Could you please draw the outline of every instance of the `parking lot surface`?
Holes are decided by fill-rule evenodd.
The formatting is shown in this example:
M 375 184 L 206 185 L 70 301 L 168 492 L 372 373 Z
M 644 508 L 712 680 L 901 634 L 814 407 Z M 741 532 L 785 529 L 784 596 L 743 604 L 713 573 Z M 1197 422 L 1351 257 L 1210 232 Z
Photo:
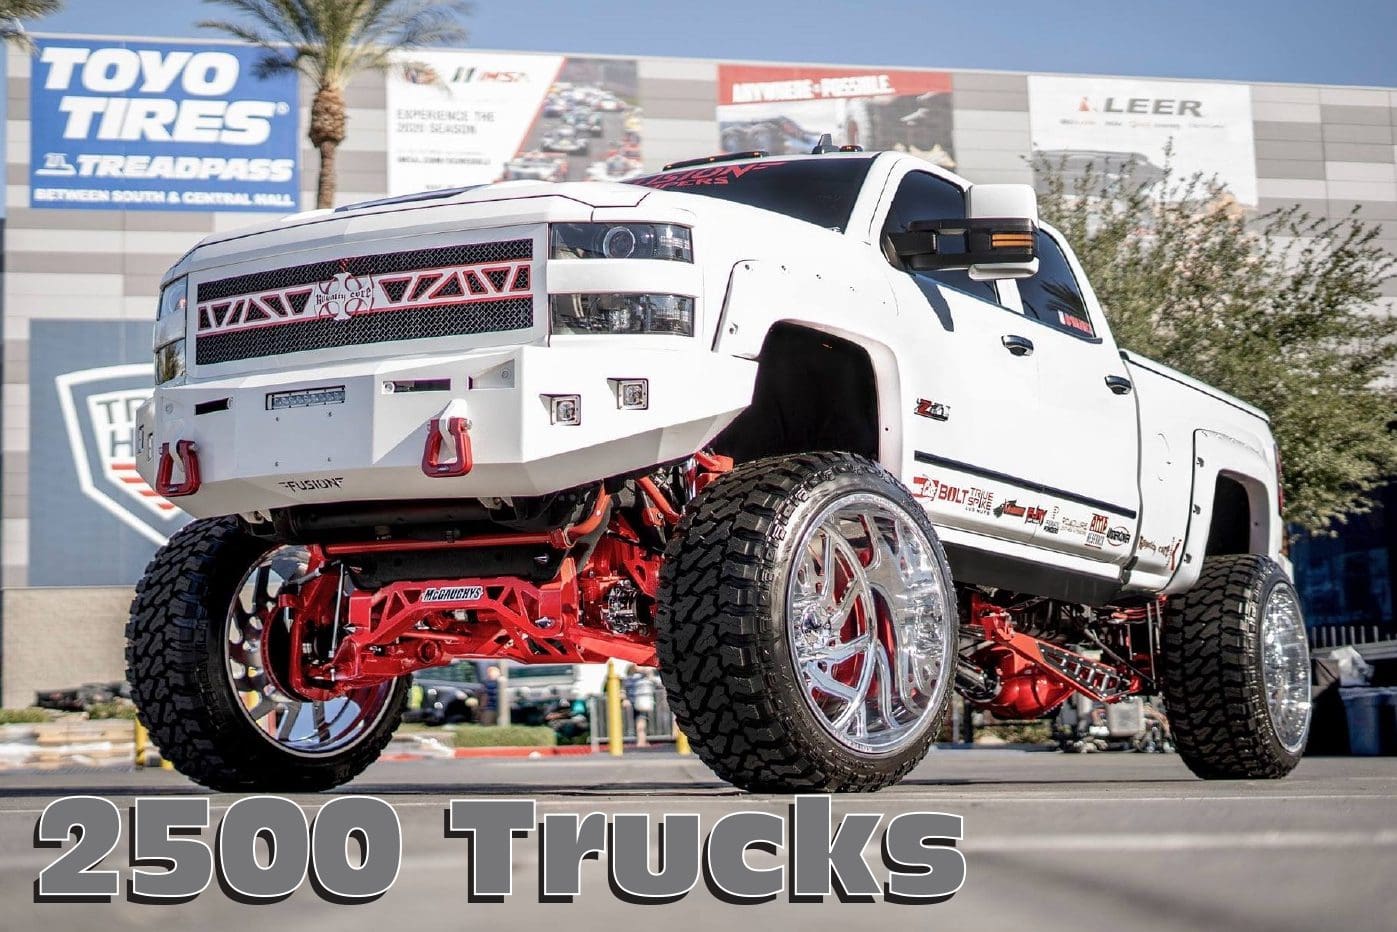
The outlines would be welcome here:
M 124 812 L 133 796 L 195 794 L 201 791 L 174 772 L 98 770 L 0 773 L 0 926 L 17 929 L 246 929 L 251 921 L 286 928 L 331 920 L 337 929 L 529 928 L 616 929 L 639 921 L 665 930 L 882 928 L 1256 930 L 1391 930 L 1397 910 L 1397 763 L 1389 758 L 1306 759 L 1289 779 L 1276 782 L 1205 783 L 1192 777 L 1174 755 L 1106 754 L 1081 756 L 999 749 L 937 750 L 901 785 L 873 796 L 836 796 L 833 813 L 936 811 L 964 816 L 965 886 L 950 900 L 934 905 L 773 901 L 753 906 L 724 903 L 700 884 L 683 900 L 664 906 L 637 906 L 621 901 L 608 889 L 605 859 L 583 862 L 581 895 L 572 904 L 538 903 L 538 845 L 532 836 L 514 842 L 514 895 L 497 904 L 467 901 L 468 843 L 444 834 L 444 812 L 451 798 L 535 798 L 538 813 L 698 812 L 706 832 L 719 816 L 742 809 L 786 813 L 790 797 L 745 795 L 716 779 L 699 761 L 669 752 L 531 760 L 478 759 L 379 763 L 342 791 L 389 800 L 400 816 L 403 838 L 402 870 L 393 888 L 374 902 L 350 906 L 325 903 L 307 883 L 275 906 L 236 903 L 214 885 L 194 900 L 177 905 L 33 903 L 33 881 L 58 850 L 33 846 L 36 821 L 49 800 L 78 793 L 110 797 Z M 128 872 L 125 840 L 103 866 Z M 215 823 L 236 797 L 216 794 L 211 799 Z M 296 796 L 310 814 L 330 797 Z M 753 852 L 753 867 L 783 859 Z M 867 862 L 878 865 L 878 852 L 869 848 Z

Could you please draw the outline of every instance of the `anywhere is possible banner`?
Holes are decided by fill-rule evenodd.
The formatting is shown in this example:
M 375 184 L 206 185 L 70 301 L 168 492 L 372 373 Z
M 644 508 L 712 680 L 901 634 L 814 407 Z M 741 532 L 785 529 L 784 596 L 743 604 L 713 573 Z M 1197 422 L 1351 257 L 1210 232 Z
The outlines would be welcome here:
M 718 69 L 719 99 L 716 110 L 723 152 L 762 150 L 775 154 L 809 152 L 823 133 L 831 133 L 836 144 L 856 144 L 870 150 L 886 149 L 910 152 L 951 170 L 956 167 L 952 142 L 953 120 L 951 75 L 945 72 L 871 68 L 844 68 L 723 64 Z

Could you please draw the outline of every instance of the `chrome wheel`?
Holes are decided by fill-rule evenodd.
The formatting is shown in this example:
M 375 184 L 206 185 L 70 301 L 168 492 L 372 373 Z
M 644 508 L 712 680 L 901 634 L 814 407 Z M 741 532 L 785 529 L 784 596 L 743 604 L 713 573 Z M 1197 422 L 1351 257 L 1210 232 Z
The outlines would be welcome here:
M 952 595 L 928 536 L 900 505 L 880 495 L 853 492 L 828 505 L 810 522 L 798 543 L 786 595 L 786 616 L 791 654 L 807 702 L 821 724 L 841 745 L 865 754 L 891 755 L 921 739 L 941 708 L 953 675 L 954 647 L 948 634 L 955 626 Z
M 1311 673 L 1307 638 L 1302 616 L 1294 590 L 1289 585 L 1279 584 L 1271 589 L 1262 613 L 1261 640 L 1261 662 L 1264 688 L 1271 722 L 1279 741 L 1287 752 L 1296 753 L 1304 746 L 1308 733 L 1311 714 Z
M 277 596 L 284 585 L 306 572 L 308 555 L 304 547 L 282 547 L 264 556 L 244 577 L 228 608 L 224 656 L 230 686 L 241 699 L 239 707 L 261 735 L 284 751 L 311 757 L 343 751 L 371 734 L 388 707 L 394 684 L 390 682 L 350 691 L 344 696 L 322 701 L 304 701 L 288 693 L 278 681 L 277 670 L 284 670 L 290 661 L 290 637 L 283 622 L 275 613 Z

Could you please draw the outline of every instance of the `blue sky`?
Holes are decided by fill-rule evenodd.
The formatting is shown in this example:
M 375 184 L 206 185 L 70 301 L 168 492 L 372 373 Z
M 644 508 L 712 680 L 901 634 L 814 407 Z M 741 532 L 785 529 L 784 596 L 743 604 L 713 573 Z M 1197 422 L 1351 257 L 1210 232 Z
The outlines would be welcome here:
M 467 20 L 473 46 L 484 48 L 920 66 L 1397 86 L 1397 0 L 1344 0 L 1320 4 L 1290 0 L 1175 0 L 1168 2 L 1082 0 L 949 4 L 926 0 L 844 3 L 785 0 L 695 0 L 691 2 L 557 2 L 553 0 L 476 0 L 476 11 Z M 193 0 L 68 0 L 66 10 L 33 26 L 42 31 L 137 35 L 191 36 L 204 34 L 195 24 L 222 11 Z

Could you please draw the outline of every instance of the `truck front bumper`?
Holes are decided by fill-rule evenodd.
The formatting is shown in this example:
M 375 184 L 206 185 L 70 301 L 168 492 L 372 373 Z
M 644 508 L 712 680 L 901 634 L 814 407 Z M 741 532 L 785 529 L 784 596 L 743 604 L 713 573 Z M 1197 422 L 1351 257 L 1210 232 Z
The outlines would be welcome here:
M 704 350 L 608 346 L 524 346 L 388 361 L 343 362 L 294 373 L 268 373 L 159 388 L 136 416 L 137 467 L 145 481 L 156 487 L 162 451 L 191 450 L 198 461 L 198 490 L 172 499 L 197 518 L 315 503 L 540 495 L 684 457 L 702 448 L 751 402 L 757 363 Z M 467 420 L 473 464 L 467 475 L 429 476 L 422 465 L 433 422 L 445 429 L 453 417 Z M 185 463 L 175 454 L 167 488 L 186 480 Z M 644 380 L 645 407 L 638 407 L 635 387 L 624 400 L 623 386 Z M 441 455 L 450 461 L 456 445 L 447 439 Z M 571 400 L 576 400 L 577 423 L 566 417 Z

